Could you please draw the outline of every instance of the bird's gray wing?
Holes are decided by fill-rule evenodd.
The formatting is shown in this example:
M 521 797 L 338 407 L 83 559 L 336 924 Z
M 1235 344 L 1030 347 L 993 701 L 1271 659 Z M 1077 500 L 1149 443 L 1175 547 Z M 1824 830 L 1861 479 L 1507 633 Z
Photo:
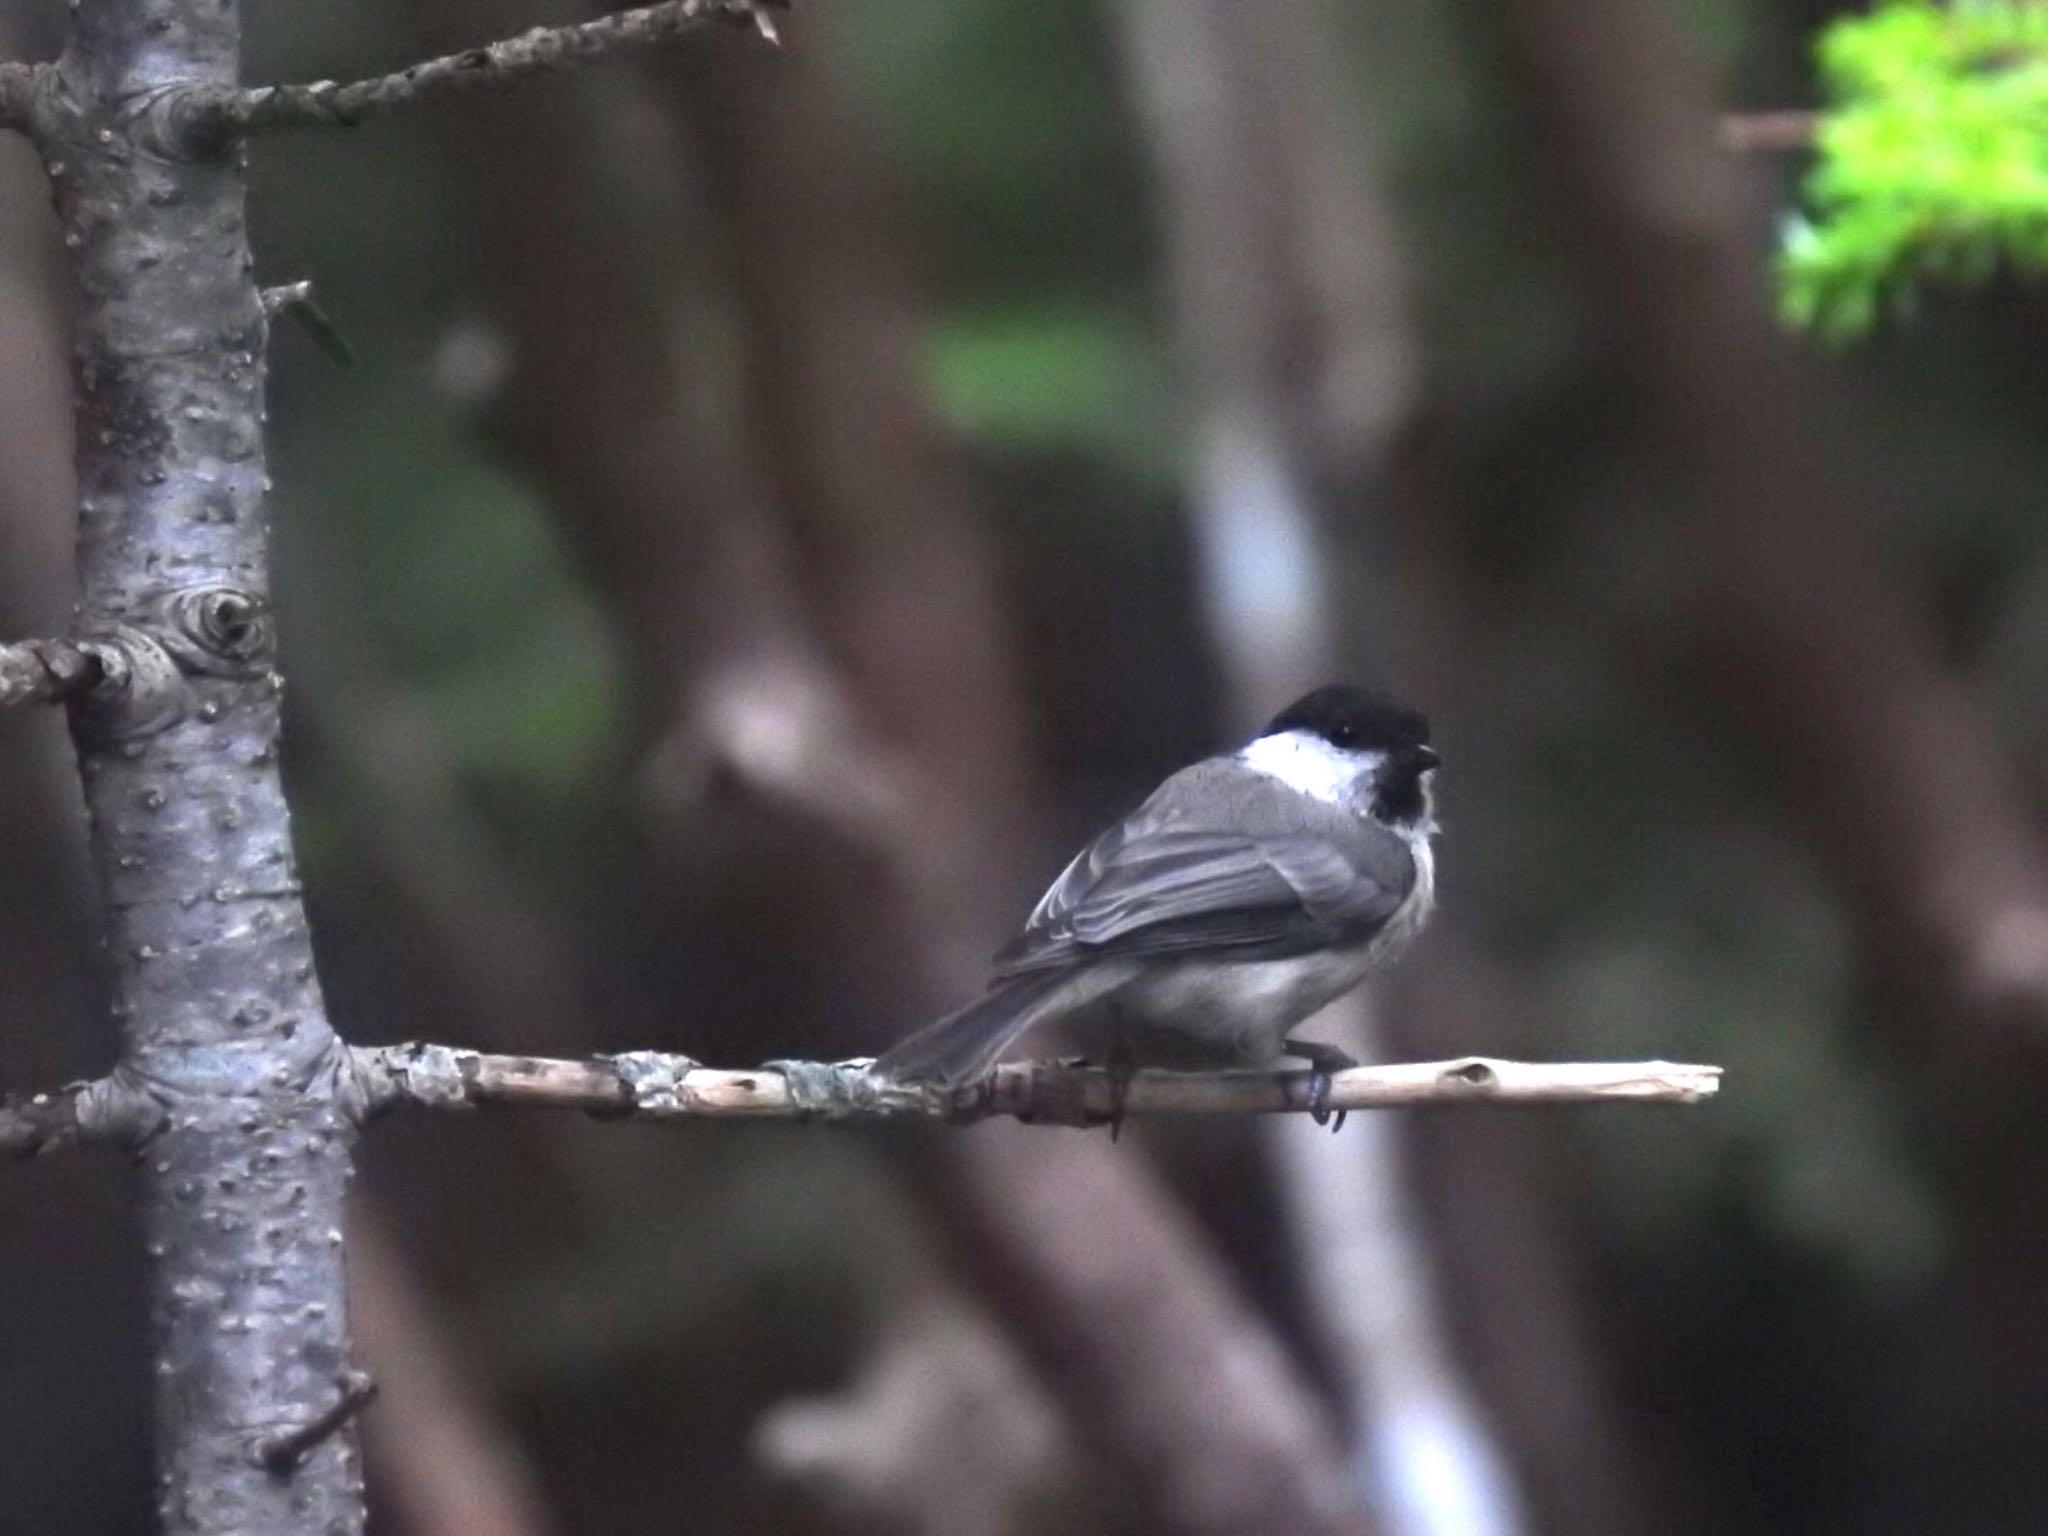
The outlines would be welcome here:
M 1376 823 L 1330 808 L 1303 805 L 1300 797 L 1261 781 L 1212 773 L 1207 784 L 1170 781 L 1153 799 L 1084 849 L 1045 895 L 1019 935 L 996 957 L 998 979 L 1098 956 L 1158 955 L 1197 949 L 1225 951 L 1245 959 L 1279 958 L 1372 930 L 1396 910 L 1415 882 L 1413 857 L 1398 837 Z

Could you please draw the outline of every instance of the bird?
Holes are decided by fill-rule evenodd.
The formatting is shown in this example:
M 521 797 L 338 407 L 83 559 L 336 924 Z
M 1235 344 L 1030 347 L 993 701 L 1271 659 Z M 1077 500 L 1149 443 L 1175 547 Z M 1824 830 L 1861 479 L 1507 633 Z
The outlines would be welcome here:
M 1027 1033 L 1056 1022 L 1080 1040 L 1097 1042 L 1120 1082 L 1117 1101 L 1137 1065 L 1191 1071 L 1268 1068 L 1289 1055 L 1311 1067 L 1310 1109 L 1325 1122 L 1330 1073 L 1358 1064 L 1337 1046 L 1293 1036 L 1294 1027 L 1400 954 L 1424 926 L 1436 902 L 1434 777 L 1440 763 L 1425 715 L 1375 691 L 1341 683 L 1316 688 L 1282 710 L 1240 750 L 1203 759 L 1172 774 L 1136 809 L 1100 833 L 1073 858 L 995 959 L 987 992 L 893 1045 L 870 1068 L 886 1080 L 957 1088 L 978 1081 Z

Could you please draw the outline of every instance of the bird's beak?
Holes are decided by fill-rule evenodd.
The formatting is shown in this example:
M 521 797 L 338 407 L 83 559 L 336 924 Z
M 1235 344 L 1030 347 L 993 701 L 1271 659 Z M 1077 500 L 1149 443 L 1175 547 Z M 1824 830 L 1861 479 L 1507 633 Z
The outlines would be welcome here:
M 1419 773 L 1438 769 L 1442 761 L 1440 754 L 1430 746 L 1420 745 L 1410 749 L 1410 759 Z

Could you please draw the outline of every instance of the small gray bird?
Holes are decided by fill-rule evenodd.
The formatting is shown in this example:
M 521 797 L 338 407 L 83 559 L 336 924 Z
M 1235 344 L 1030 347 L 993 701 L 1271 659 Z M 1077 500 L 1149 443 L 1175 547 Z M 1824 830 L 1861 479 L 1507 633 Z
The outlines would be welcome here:
M 1289 1054 L 1311 1065 L 1318 1102 L 1328 1094 L 1328 1073 L 1356 1064 L 1335 1046 L 1290 1038 L 1290 1030 L 1401 951 L 1425 923 L 1434 900 L 1432 773 L 1439 765 L 1423 715 L 1361 689 L 1337 684 L 1313 691 L 1283 711 L 1241 751 L 1200 761 L 1172 775 L 1136 810 L 1089 843 L 1047 891 L 1019 934 L 998 954 L 989 992 L 895 1045 L 873 1068 L 891 1079 L 960 1085 L 979 1079 L 1028 1029 L 1061 1020 L 1122 1071 L 1141 1064 L 1188 1070 L 1264 1067 Z

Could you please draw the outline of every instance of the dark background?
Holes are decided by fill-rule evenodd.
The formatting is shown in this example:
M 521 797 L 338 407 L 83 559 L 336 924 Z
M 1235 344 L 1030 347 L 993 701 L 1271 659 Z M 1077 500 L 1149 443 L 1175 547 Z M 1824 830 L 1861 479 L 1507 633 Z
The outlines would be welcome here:
M 288 763 L 324 978 L 342 1032 L 558 1054 L 659 1046 L 720 1063 L 873 1052 L 950 999 L 1090 827 L 1327 673 L 1387 684 L 1431 710 L 1445 757 L 1440 925 L 1378 1001 L 1389 1053 L 1720 1061 L 1728 1086 L 1711 1107 L 1388 1119 L 1405 1207 L 1356 1219 L 1415 1302 L 1363 1356 L 1326 1347 L 1348 1323 L 1306 1285 L 1288 1189 L 1315 1165 L 1241 1126 L 1143 1127 L 1112 1155 L 1158 1161 L 1203 1225 L 1199 1253 L 1269 1317 L 1356 1446 L 1414 1405 L 1400 1362 L 1420 1350 L 1492 1447 L 1448 1460 L 1446 1510 L 1394 1531 L 1969 1533 L 2032 1530 L 2048 1505 L 2048 1114 L 2048 882 L 2040 836 L 2048 664 L 2048 307 L 2020 287 L 1927 298 L 1909 322 L 1843 354 L 1783 334 L 1769 315 L 1770 246 L 1802 159 L 1724 152 L 1720 112 L 1808 102 L 1807 45 L 1825 7 L 1752 3 L 860 0 L 785 17 L 786 49 L 714 32 L 661 59 L 255 149 L 255 233 L 265 282 L 310 277 L 358 358 L 342 372 L 286 324 L 272 353 L 279 619 L 291 681 Z M 363 1348 L 386 1393 L 366 1421 L 379 1520 L 409 1532 L 1142 1529 L 951 1252 L 958 1235 L 890 1138 L 816 1126 L 636 1127 L 487 1116 L 389 1122 L 370 1137 L 352 1259 Z M 147 1349 L 121 1169 L 80 1156 L 0 1181 L 0 1532 L 126 1532 L 145 1523 Z M 102 1069 L 112 1053 L 61 721 L 0 721 L 0 1084 L 20 1088 Z M 62 632 L 70 579 L 61 301 L 42 186 L 22 145 L 0 145 L 0 598 L 7 633 Z M 480 0 L 253 7 L 251 79 L 346 77 L 578 13 Z M 48 54 L 54 7 L 0 8 L 15 56 Z M 1028 1179 L 1049 1130 L 989 1142 Z

